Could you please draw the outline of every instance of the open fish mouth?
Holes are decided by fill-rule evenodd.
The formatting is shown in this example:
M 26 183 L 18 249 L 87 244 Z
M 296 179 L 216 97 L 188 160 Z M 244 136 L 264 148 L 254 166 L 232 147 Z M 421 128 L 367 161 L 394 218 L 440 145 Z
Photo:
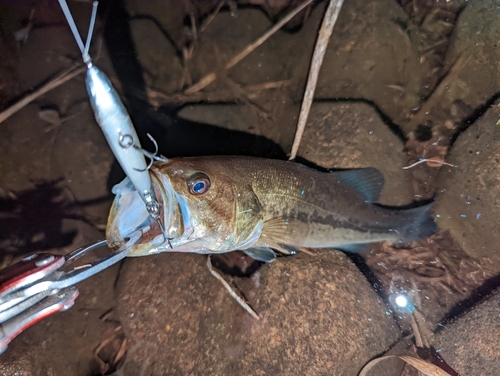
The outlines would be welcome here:
M 178 218 L 180 214 L 176 208 L 175 200 L 170 189 L 167 193 L 170 184 L 164 177 L 151 173 L 152 185 L 160 207 L 160 217 L 167 232 L 167 238 L 162 232 L 157 222 L 150 216 L 142 199 L 130 180 L 126 178 L 120 183 L 114 186 L 112 190 L 115 196 L 108 219 L 106 231 L 106 237 L 109 247 L 116 249 L 126 246 L 132 248 L 131 256 L 135 256 L 159 253 L 163 251 L 168 247 L 169 239 L 177 238 L 182 232 L 182 221 Z

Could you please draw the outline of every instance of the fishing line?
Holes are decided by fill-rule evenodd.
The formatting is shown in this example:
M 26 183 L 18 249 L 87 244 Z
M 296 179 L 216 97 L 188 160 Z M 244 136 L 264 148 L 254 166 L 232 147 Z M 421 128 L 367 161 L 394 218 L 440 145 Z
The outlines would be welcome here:
M 94 0 L 92 11 L 88 33 L 84 50 L 82 53 L 82 56 L 84 63 L 90 62 L 91 59 L 88 52 L 89 52 L 90 45 L 95 25 L 95 23 L 97 12 L 98 2 Z
M 89 50 L 95 24 L 96 17 L 97 13 L 98 2 L 94 0 L 92 11 L 89 28 L 85 45 L 84 44 L 70 10 L 65 0 L 58 0 L 61 8 L 69 25 L 71 30 L 78 45 L 82 54 L 82 59 L 85 64 L 89 64 L 91 61 L 89 54 Z

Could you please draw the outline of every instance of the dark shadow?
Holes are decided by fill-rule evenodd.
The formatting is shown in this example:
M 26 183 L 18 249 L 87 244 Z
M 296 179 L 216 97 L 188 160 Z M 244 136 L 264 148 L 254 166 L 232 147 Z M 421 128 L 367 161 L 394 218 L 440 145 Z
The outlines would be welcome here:
M 224 273 L 228 275 L 240 277 L 249 277 L 259 269 L 265 263 L 257 261 L 252 258 L 248 256 L 242 251 L 235 251 L 228 253 L 220 254 L 216 254 L 212 255 L 212 263 L 216 268 L 220 270 Z
M 86 217 L 74 213 L 71 208 L 81 204 L 71 202 L 63 187 L 59 185 L 59 181 L 38 182 L 33 190 L 22 191 L 11 197 L 0 199 L 0 249 L 5 252 L 23 254 L 68 246 L 72 243 L 76 235 L 76 231 L 63 231 L 63 219 L 70 219 L 80 220 L 92 225 Z
M 498 275 L 487 280 L 479 287 L 473 290 L 468 298 L 460 302 L 454 307 L 452 308 L 442 321 L 443 325 L 442 327 L 441 324 L 436 332 L 440 332 L 446 325 L 444 324 L 452 321 L 459 316 L 465 313 L 471 309 L 484 301 L 488 300 L 492 295 L 494 291 L 500 288 L 500 277 Z
M 106 1 L 105 6 L 101 7 L 102 16 L 106 17 L 104 33 L 104 38 L 113 67 L 121 84 L 129 113 L 139 136 L 142 146 L 148 150 L 155 150 L 150 140 L 146 136 L 147 132 L 156 140 L 159 146 L 159 153 L 167 157 L 215 155 L 242 155 L 284 159 L 286 155 L 277 144 L 263 137 L 210 125 L 192 122 L 176 118 L 174 109 L 165 107 L 157 109 L 153 108 L 147 101 L 146 89 L 141 65 L 138 60 L 130 28 L 131 19 L 125 8 L 123 0 Z M 115 160 L 108 181 L 108 188 L 119 182 L 125 176 Z
M 176 48 L 177 44 L 175 42 L 169 34 L 163 27 L 159 21 L 150 15 L 136 15 L 134 16 L 129 18 L 129 22 L 131 21 L 140 20 L 144 20 L 150 22 L 155 25 L 155 26 L 166 40 L 173 46 L 176 51 L 176 56 L 180 59 L 182 60 L 183 56 L 182 55 L 182 51 L 180 51 Z
M 145 84 L 142 67 L 138 60 L 136 50 L 130 28 L 130 17 L 125 8 L 123 0 L 115 0 L 111 1 L 106 1 L 100 9 L 101 16 L 105 18 L 105 24 L 103 35 L 107 50 L 115 72 L 122 87 L 122 92 L 125 98 L 126 106 L 142 143 L 145 141 L 147 133 L 151 133 L 155 130 L 167 128 L 172 122 L 172 117 L 157 110 L 148 104 Z
M 366 278 L 370 284 L 377 293 L 377 294 L 383 298 L 385 304 L 389 307 L 388 302 L 388 297 L 384 291 L 382 283 L 379 279 L 373 272 L 371 268 L 367 265 L 365 260 L 360 254 L 351 252 L 343 252 L 358 268 L 361 272 Z
M 450 142 L 450 147 L 453 145 L 460 135 L 460 134 L 464 132 L 488 111 L 500 97 L 500 93 L 498 93 L 493 96 L 485 103 L 479 106 L 474 110 L 472 114 L 463 120 L 459 126 L 457 131 L 453 135 Z

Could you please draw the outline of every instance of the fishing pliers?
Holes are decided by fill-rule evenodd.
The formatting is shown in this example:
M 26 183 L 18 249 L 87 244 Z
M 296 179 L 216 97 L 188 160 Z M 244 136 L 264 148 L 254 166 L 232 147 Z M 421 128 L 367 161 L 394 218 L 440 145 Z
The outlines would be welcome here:
M 115 264 L 124 258 L 131 252 L 131 248 L 125 248 L 107 255 L 94 262 L 63 270 L 83 256 L 98 248 L 107 247 L 107 240 L 100 240 L 89 245 L 79 248 L 64 256 L 43 253 L 31 255 L 12 265 L 0 271 L 0 354 L 6 350 L 10 342 L 19 334 L 34 324 L 55 313 L 71 308 L 79 294 L 76 284 Z

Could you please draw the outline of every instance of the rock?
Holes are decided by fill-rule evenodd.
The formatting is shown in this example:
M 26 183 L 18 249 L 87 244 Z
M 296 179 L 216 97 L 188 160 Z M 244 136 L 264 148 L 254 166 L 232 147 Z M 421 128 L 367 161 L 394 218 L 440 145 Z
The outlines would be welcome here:
M 466 59 L 466 64 L 459 70 L 457 75 L 446 89 L 446 95 L 442 98 L 441 105 L 446 108 L 451 108 L 453 103 L 459 103 L 467 109 L 464 118 L 473 114 L 474 109 L 481 106 L 500 90 L 500 82 L 498 78 L 498 62 L 500 58 L 500 51 L 497 46 L 500 32 L 500 8 L 495 1 L 478 1 L 476 2 L 469 2 L 460 14 L 455 26 L 446 56 L 446 64 L 451 67 L 459 59 Z
M 291 148 L 299 111 L 299 106 L 288 99 L 284 93 L 276 93 L 268 101 L 266 110 L 270 116 L 266 117 L 262 111 L 258 110 L 254 106 L 239 104 L 193 104 L 184 106 L 177 114 L 180 118 L 191 121 L 222 127 L 226 129 L 235 130 L 250 133 L 254 135 L 261 135 L 272 141 L 280 146 L 282 150 L 287 151 Z
M 372 101 L 397 123 L 405 121 L 408 113 L 414 108 L 418 107 L 423 76 L 417 45 L 400 25 L 410 22 L 408 16 L 398 4 L 390 0 L 382 0 L 368 4 L 361 0 L 355 0 L 344 3 L 327 49 L 319 77 L 315 96 L 320 99 L 361 98 Z M 299 82 L 291 97 L 300 96 L 309 71 L 313 50 L 325 11 L 326 3 L 315 6 L 301 29 L 292 34 L 281 29 L 237 65 L 226 72 L 228 76 L 242 86 L 289 79 Z M 263 34 L 272 24 L 259 9 L 244 8 L 234 12 L 222 12 L 217 15 L 217 22 L 213 22 L 206 30 L 193 58 L 193 76 L 198 79 L 230 59 Z M 219 56 L 214 56 L 214 44 L 218 49 Z M 211 85 L 220 85 L 219 80 Z
M 171 44 L 178 51 L 182 51 L 182 48 L 192 39 L 189 21 L 189 15 L 192 14 L 197 22 L 205 17 L 214 10 L 214 7 L 218 4 L 217 0 L 198 1 L 194 2 L 190 1 L 180 2 L 176 0 L 150 0 L 146 2 L 139 0 L 127 0 L 123 5 L 134 22 L 139 19 L 148 20 L 155 24 L 161 35 L 156 35 L 160 38 L 155 40 L 157 46 L 152 48 L 154 52 L 158 48 L 165 48 L 159 44 Z M 143 39 L 137 43 L 151 43 Z
M 452 323 L 447 325 L 436 336 L 435 348 L 439 351 L 440 356 L 455 370 L 462 375 L 498 376 L 500 367 L 500 327 L 499 323 L 500 311 L 500 290 L 496 290 L 496 292 L 488 299 L 460 317 Z
M 210 99 L 212 93 L 229 92 L 229 97 L 219 102 L 231 102 L 206 105 L 187 105 L 180 111 L 179 116 L 189 120 L 221 126 L 228 124 L 228 129 L 241 130 L 264 136 L 277 143 L 285 150 L 290 149 L 299 108 L 297 101 L 300 100 L 303 83 L 306 79 L 314 44 L 315 37 L 325 7 L 321 4 L 299 32 L 293 34 L 280 30 L 234 67 L 227 71 L 227 77 L 219 75 L 218 79 L 204 90 Z M 259 8 L 245 8 L 230 12 L 222 11 L 217 15 L 216 22 L 212 22 L 207 28 L 197 46 L 189 68 L 195 82 L 210 72 L 219 71 L 222 62 L 228 61 L 274 25 Z M 278 89 L 251 90 L 251 86 L 287 81 L 288 85 Z
M 406 123 L 408 114 L 418 107 L 425 73 L 422 65 L 419 61 L 420 55 L 417 41 L 411 30 L 412 22 L 402 8 L 396 2 L 388 0 L 368 2 L 362 0 L 346 1 L 341 11 L 333 33 L 330 39 L 318 80 L 315 98 L 320 99 L 353 98 L 362 98 L 376 104 L 380 110 L 398 124 Z
M 247 132 L 251 133 L 255 128 L 247 116 L 242 116 L 245 110 L 244 106 L 228 104 L 191 104 L 183 107 L 177 114 L 180 118 L 190 121 L 207 124 L 233 130 Z
M 137 57 L 143 68 L 146 87 L 163 91 L 167 93 L 172 93 L 180 89 L 181 81 L 183 73 L 180 60 L 176 54 L 175 48 L 166 37 L 164 33 L 158 26 L 154 19 L 146 18 L 132 19 L 131 26 L 131 32 L 135 45 Z
M 469 255 L 479 260 L 483 267 L 496 271 L 500 271 L 500 235 L 498 231 L 500 220 L 500 128 L 497 124 L 500 111 L 497 103 L 489 109 L 487 113 L 458 137 L 447 157 L 447 162 L 457 166 L 456 168 L 443 166 L 439 179 L 442 185 L 434 211 L 436 215 L 438 226 L 443 230 L 449 230 L 452 237 L 464 250 Z
M 365 1 L 353 0 L 344 4 L 329 44 L 320 73 L 315 95 L 317 99 L 328 100 L 343 98 L 362 98 L 373 103 L 396 123 L 401 124 L 407 121 L 407 115 L 419 105 L 423 77 L 417 46 L 399 24 L 409 23 L 408 17 L 396 2 L 389 0 L 377 1 L 367 5 Z M 325 2 L 315 7 L 301 29 L 293 33 L 280 30 L 235 66 L 218 74 L 218 79 L 203 91 L 215 95 L 225 91 L 234 91 L 233 102 L 242 103 L 241 115 L 249 126 L 256 128 L 287 150 L 291 144 L 297 117 L 317 35 L 325 10 Z M 221 11 L 203 33 L 189 63 L 191 74 L 195 83 L 208 73 L 221 70 L 222 66 L 273 25 L 259 9 L 245 8 L 232 12 Z M 251 90 L 251 86 L 280 82 L 284 80 L 289 82 L 280 89 Z
M 280 258 L 272 264 L 265 265 L 250 278 L 235 279 L 241 291 L 261 317 L 260 322 L 254 319 L 240 307 L 219 282 L 208 273 L 205 256 L 186 254 L 165 254 L 144 258 L 126 260 L 118 284 L 118 313 L 130 342 L 128 355 L 122 371 L 124 375 L 142 374 L 155 375 L 227 375 L 240 374 L 263 375 L 290 375 L 356 374 L 367 361 L 384 351 L 396 341 L 400 335 L 398 327 L 379 298 L 357 268 L 341 252 L 321 250 L 315 258 L 304 254 L 288 258 Z

